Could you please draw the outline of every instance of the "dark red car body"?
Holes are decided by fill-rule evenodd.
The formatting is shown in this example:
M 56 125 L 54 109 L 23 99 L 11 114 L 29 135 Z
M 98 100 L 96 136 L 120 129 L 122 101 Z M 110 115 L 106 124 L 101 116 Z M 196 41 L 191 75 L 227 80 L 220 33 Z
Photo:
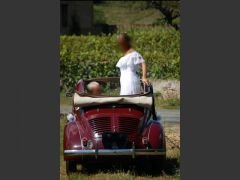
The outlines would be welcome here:
M 165 155 L 166 151 L 164 131 L 160 121 L 157 120 L 153 100 L 153 104 L 151 108 L 142 107 L 135 104 L 129 104 L 109 103 L 83 107 L 73 105 L 73 115 L 75 116 L 75 120 L 67 123 L 64 130 L 64 158 L 67 163 L 67 172 L 75 169 L 77 163 L 83 164 L 90 163 L 105 163 L 109 160 L 118 159 L 125 161 L 139 158 L 156 159 L 161 160 Z M 83 93 L 85 84 L 91 80 L 86 81 L 80 81 L 75 88 L 75 93 Z M 143 96 L 149 96 L 153 98 L 153 93 L 151 85 L 147 87 L 149 91 Z M 103 81 L 119 80 L 116 78 L 105 78 L 101 79 L 95 79 L 94 81 Z

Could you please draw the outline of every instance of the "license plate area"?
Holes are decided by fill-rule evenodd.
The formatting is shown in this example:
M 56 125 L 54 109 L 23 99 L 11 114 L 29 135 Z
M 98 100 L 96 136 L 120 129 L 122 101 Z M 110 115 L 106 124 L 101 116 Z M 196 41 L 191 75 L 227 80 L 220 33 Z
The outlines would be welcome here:
M 123 133 L 119 132 L 115 133 L 116 132 L 106 132 L 102 134 L 102 142 L 105 149 L 123 149 L 127 147 L 128 137 L 127 133 Z

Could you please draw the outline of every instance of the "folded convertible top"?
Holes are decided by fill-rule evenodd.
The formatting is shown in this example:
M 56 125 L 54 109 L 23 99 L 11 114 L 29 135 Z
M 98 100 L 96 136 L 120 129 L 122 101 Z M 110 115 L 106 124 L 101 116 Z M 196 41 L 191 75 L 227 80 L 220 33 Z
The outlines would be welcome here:
M 82 96 L 76 93 L 74 93 L 73 101 L 75 106 L 88 106 L 106 104 L 112 103 L 123 104 L 134 104 L 139 106 L 144 107 L 150 108 L 152 105 L 152 97 L 150 96 L 126 96 L 108 97 L 98 97 Z

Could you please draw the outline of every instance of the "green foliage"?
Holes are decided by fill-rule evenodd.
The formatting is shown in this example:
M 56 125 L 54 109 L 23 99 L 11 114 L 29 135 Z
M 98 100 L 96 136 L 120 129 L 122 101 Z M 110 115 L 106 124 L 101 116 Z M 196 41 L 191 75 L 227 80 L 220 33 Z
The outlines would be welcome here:
M 153 1 L 153 7 L 157 8 L 158 9 L 164 14 L 166 22 L 168 22 L 170 26 L 171 24 L 175 29 L 179 29 L 180 27 L 180 0 L 176 0 L 178 1 Z
M 173 19 L 172 24 L 175 25 L 179 26 L 180 28 L 180 17 L 176 17 L 178 18 Z
M 120 26 L 127 27 L 135 25 L 151 25 L 156 24 L 157 19 L 163 19 L 164 15 L 157 9 L 151 6 L 151 2 L 149 1 L 107 1 L 94 5 L 94 22 L 96 23 L 100 22 L 100 23 L 104 22 L 107 24 Z
M 127 8 L 139 10 L 143 10 L 149 8 L 151 3 L 152 2 L 146 1 L 105 1 L 103 5 L 106 6 L 110 6 Z
M 75 82 L 82 78 L 106 77 L 115 76 L 119 76 L 119 70 L 115 66 L 122 54 L 117 48 L 116 43 L 116 35 L 104 35 L 100 36 L 90 35 L 82 35 L 78 36 L 60 36 L 60 77 L 63 85 L 63 89 L 72 88 Z M 148 70 L 148 78 L 173 79 L 179 79 L 180 67 L 180 33 L 172 28 L 155 27 L 149 28 L 138 28 L 130 29 L 128 32 L 134 41 L 135 49 L 141 54 L 142 54 L 146 62 Z
M 99 24 L 106 23 L 106 18 L 104 12 L 102 11 L 98 8 L 94 8 L 94 22 L 95 24 Z

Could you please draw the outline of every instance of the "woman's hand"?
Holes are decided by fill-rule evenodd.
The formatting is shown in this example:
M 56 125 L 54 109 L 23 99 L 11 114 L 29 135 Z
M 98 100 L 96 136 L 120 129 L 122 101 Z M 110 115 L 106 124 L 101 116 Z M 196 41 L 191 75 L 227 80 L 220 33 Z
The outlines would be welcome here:
M 147 79 L 143 77 L 142 80 L 142 82 L 146 85 L 150 84 L 149 83 Z

